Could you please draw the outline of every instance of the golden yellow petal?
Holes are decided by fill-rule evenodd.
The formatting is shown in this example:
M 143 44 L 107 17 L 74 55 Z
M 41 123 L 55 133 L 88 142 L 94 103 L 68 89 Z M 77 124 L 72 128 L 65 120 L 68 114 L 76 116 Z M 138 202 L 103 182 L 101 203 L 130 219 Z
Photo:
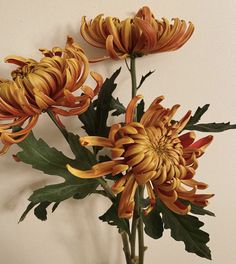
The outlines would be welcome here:
M 125 150 L 121 148 L 112 148 L 111 153 L 112 159 L 116 159 L 120 157 L 121 157 Z
M 113 176 L 123 172 L 129 169 L 129 166 L 125 164 L 117 164 L 119 165 L 115 165 L 112 170 L 112 174 Z
M 135 174 L 135 178 L 137 182 L 139 185 L 143 185 L 147 183 L 150 180 L 156 175 L 156 171 L 150 171 L 142 173 L 139 174 Z
M 114 23 L 114 19 L 111 17 L 106 17 L 105 19 L 106 25 L 109 31 L 113 38 L 115 44 L 119 51 L 123 53 L 127 53 L 123 46 L 122 45 L 120 41 L 119 31 L 118 30 Z
M 132 158 L 126 161 L 127 164 L 131 167 L 135 166 L 136 165 L 141 162 L 144 158 L 145 153 L 144 155 L 144 153 L 139 153 L 141 154 L 136 155 Z
M 80 30 L 80 32 L 82 36 L 87 42 L 96 47 L 103 48 L 105 47 L 105 43 L 99 42 L 95 40 L 92 38 L 88 29 L 88 23 L 86 21 L 85 17 L 86 16 L 82 17 L 82 22 Z
M 127 180 L 127 178 L 129 175 L 130 174 L 126 174 L 124 175 L 114 183 L 112 187 L 112 191 L 116 194 L 117 194 L 123 191 L 125 187 L 124 187 Z
M 125 134 L 123 135 L 128 134 L 129 135 L 130 134 L 131 135 L 139 133 L 138 132 L 133 126 L 127 125 L 125 126 L 121 128 L 120 128 L 119 132 Z
M 132 138 L 128 137 L 124 137 L 119 139 L 115 142 L 115 147 L 118 148 L 123 147 L 123 145 L 125 145 L 134 143 L 134 140 Z
M 86 146 L 94 146 L 109 147 L 113 147 L 113 143 L 108 139 L 103 137 L 95 136 L 87 136 L 83 137 L 80 137 L 80 141 L 81 145 Z
M 161 201 L 172 211 L 176 213 L 181 215 L 185 215 L 189 213 L 191 209 L 191 206 L 189 205 L 187 206 L 178 201 L 175 201 L 174 203 L 163 200 Z
M 113 124 L 110 129 L 109 134 L 109 140 L 112 142 L 114 142 L 116 137 L 117 132 L 118 132 L 121 127 L 121 125 L 119 124 Z
M 145 147 L 143 145 L 135 144 L 131 145 L 133 146 L 128 147 L 128 148 L 125 152 L 124 157 L 127 158 L 131 156 L 136 155 L 139 153 L 144 151 Z
M 114 40 L 112 35 L 109 35 L 106 40 L 106 49 L 110 57 L 115 60 L 120 60 L 124 59 L 128 57 L 128 53 L 120 53 L 115 50 L 113 43 Z
M 138 95 L 134 97 L 133 97 L 129 104 L 128 104 L 126 112 L 125 119 L 126 124 L 128 124 L 132 122 L 133 122 L 134 115 L 134 111 L 137 103 L 139 100 L 143 98 L 143 96 L 142 95 Z
M 118 216 L 121 218 L 127 218 L 127 219 L 131 218 L 133 214 L 134 204 L 135 204 L 134 200 L 134 196 L 138 185 L 137 184 L 134 177 L 131 175 L 128 180 L 122 193 L 121 196 L 118 208 Z
M 174 190 L 167 192 L 158 188 L 156 191 L 157 191 L 158 196 L 161 200 L 162 201 L 165 203 L 166 202 L 170 203 L 174 203 L 177 200 L 178 196 L 176 191 Z

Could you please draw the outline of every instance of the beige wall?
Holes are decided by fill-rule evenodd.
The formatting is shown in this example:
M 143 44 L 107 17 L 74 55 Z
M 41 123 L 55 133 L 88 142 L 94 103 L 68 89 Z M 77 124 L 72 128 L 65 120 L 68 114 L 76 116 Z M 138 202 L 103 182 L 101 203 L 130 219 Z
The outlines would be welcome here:
M 178 17 L 193 21 L 196 27 L 194 35 L 184 48 L 176 52 L 150 56 L 138 60 L 138 75 L 156 68 L 156 73 L 147 80 L 141 91 L 149 103 L 156 95 L 164 94 L 166 98 L 164 105 L 169 106 L 175 103 L 183 104 L 179 116 L 189 109 L 196 109 L 199 104 L 211 103 L 210 111 L 204 116 L 203 121 L 231 121 L 236 123 L 235 89 L 236 45 L 236 20 L 235 16 L 236 0 L 212 0 L 204 1 L 186 0 L 132 1 L 122 0 L 118 1 L 44 0 L 39 1 L 27 0 L 0 0 L 0 55 L 1 59 L 0 72 L 1 77 L 7 77 L 10 67 L 1 61 L 6 55 L 15 54 L 31 57 L 37 55 L 37 48 L 58 45 L 63 46 L 67 34 L 73 35 L 90 54 L 94 53 L 78 34 L 81 16 L 86 14 L 90 19 L 99 13 L 126 17 L 145 4 L 150 6 L 158 17 Z M 0 264 L 37 264 L 46 263 L 69 264 L 91 264 L 124 263 L 120 247 L 120 239 L 114 227 L 108 226 L 96 219 L 109 205 L 102 197 L 93 197 L 79 202 L 70 200 L 61 204 L 54 214 L 50 214 L 47 222 L 41 222 L 31 215 L 21 224 L 17 224 L 20 215 L 27 205 L 27 200 L 33 189 L 45 185 L 49 180 L 54 183 L 57 179 L 45 176 L 40 172 L 31 170 L 29 166 L 15 163 L 10 155 L 16 153 L 18 148 L 14 146 L 8 154 L 0 158 Z M 215 140 L 201 160 L 197 178 L 210 183 L 209 191 L 217 194 L 211 201 L 209 208 L 216 213 L 217 218 L 203 217 L 206 224 L 205 230 L 209 231 L 211 235 L 210 246 L 212 250 L 214 264 L 232 264 L 236 262 L 235 252 L 236 234 L 235 221 L 236 213 L 236 200 L 235 196 L 236 176 L 235 154 L 236 138 L 234 130 L 215 135 Z M 209 262 L 184 251 L 183 243 L 172 240 L 167 230 L 163 239 L 156 241 L 146 238 L 146 244 L 149 248 L 146 254 L 146 263 L 168 263 L 175 262 L 204 264 Z M 120 86 L 116 95 L 123 93 L 123 97 L 127 103 L 129 95 L 129 78 L 123 62 L 110 62 L 106 64 L 100 64 L 92 67 L 105 76 L 109 75 L 122 64 L 123 70 L 119 78 Z M 54 127 L 49 127 L 47 117 L 42 117 L 36 131 L 37 135 L 49 141 L 50 144 L 62 149 L 63 140 Z M 70 129 L 77 131 L 76 118 L 66 121 Z

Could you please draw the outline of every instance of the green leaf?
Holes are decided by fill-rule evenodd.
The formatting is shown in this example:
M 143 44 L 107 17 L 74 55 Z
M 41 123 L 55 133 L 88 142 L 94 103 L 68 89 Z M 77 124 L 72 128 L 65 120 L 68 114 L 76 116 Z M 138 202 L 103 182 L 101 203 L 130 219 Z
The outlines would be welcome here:
M 183 129 L 188 130 L 192 130 L 204 132 L 222 132 L 226 130 L 235 129 L 236 129 L 236 124 L 231 125 L 230 122 L 226 122 L 228 123 L 210 123 L 190 125 L 187 124 L 185 128 Z
M 198 123 L 203 115 L 208 109 L 210 105 L 211 104 L 207 104 L 202 107 L 198 107 L 196 111 L 193 116 L 192 116 L 188 122 L 187 126 L 188 125 L 192 125 Z
M 115 110 L 116 111 L 112 112 L 112 116 L 118 116 L 122 114 L 125 114 L 126 110 L 124 106 L 119 100 L 119 98 L 116 98 L 116 99 L 113 97 L 112 96 L 110 108 L 111 110 Z
M 200 120 L 202 116 L 208 109 L 210 105 L 208 104 L 207 104 L 202 107 L 198 107 L 196 111 L 192 117 L 190 119 L 188 123 L 185 127 L 184 130 L 192 130 L 204 132 L 222 132 L 226 130 L 232 129 L 236 129 L 236 124 L 231 125 L 230 122 L 224 123 L 223 122 L 219 123 L 214 123 L 216 122 L 210 123 L 198 123 Z
M 118 200 L 116 200 L 108 210 L 106 213 L 98 218 L 104 222 L 106 222 L 111 225 L 115 226 L 120 230 L 122 230 L 129 234 L 130 233 L 129 228 L 129 224 L 128 220 L 121 218 L 119 218 L 118 213 Z
M 31 202 L 30 204 L 29 202 L 29 204 L 21 216 L 18 222 L 18 223 L 23 221 L 26 217 L 29 212 L 36 206 L 36 203 Z
M 92 102 L 86 112 L 80 115 L 79 116 L 80 121 L 85 125 L 81 128 L 85 129 L 86 133 L 89 135 L 95 135 L 97 134 L 97 130 L 96 125 L 97 125 L 96 118 L 96 111 L 95 104 L 93 101 L 93 104 Z
M 157 207 L 155 207 L 147 216 L 143 216 L 143 220 L 145 225 L 144 230 L 147 235 L 154 239 L 158 239 L 162 237 L 163 231 L 163 223 L 160 215 L 160 211 L 157 210 Z
M 79 118 L 84 125 L 84 128 L 88 134 L 89 135 L 98 136 L 102 136 L 106 137 L 107 136 L 109 132 L 109 128 L 107 125 L 107 121 L 109 113 L 109 111 L 114 110 L 112 107 L 111 109 L 113 98 L 112 94 L 117 86 L 115 82 L 115 80 L 118 76 L 120 74 L 121 68 L 119 68 L 111 77 L 106 79 L 102 86 L 101 90 L 98 96 L 98 98 L 90 107 L 86 112 L 79 116 Z
M 209 234 L 199 229 L 205 224 L 196 217 L 189 215 L 179 215 L 166 208 L 159 200 L 158 205 L 160 209 L 162 214 L 162 219 L 164 224 L 164 228 L 171 230 L 171 236 L 177 241 L 183 241 L 185 245 L 185 250 L 189 252 L 194 253 L 203 258 L 211 259 L 211 254 L 210 250 L 206 245 L 209 241 Z
M 215 216 L 215 214 L 214 213 L 210 211 L 205 209 L 204 207 L 196 205 L 193 204 L 188 201 L 181 199 L 180 198 L 181 203 L 186 204 L 184 205 L 189 205 L 190 203 L 191 207 L 191 211 L 190 211 L 192 214 L 201 215 Z
M 72 134 L 74 133 L 68 133 L 68 139 L 70 147 L 76 159 L 79 163 L 83 164 L 83 168 L 80 169 L 85 170 L 86 170 L 90 169 L 93 165 L 97 163 L 95 156 L 86 148 L 81 145 L 80 142 L 79 138 L 81 138 L 77 135 Z M 80 165 L 79 165 L 80 167 L 82 166 Z
M 18 223 L 22 222 L 26 217 L 31 210 L 37 205 L 38 205 L 36 209 L 35 207 L 34 213 L 37 218 L 44 221 L 45 220 L 47 220 L 47 207 L 52 203 L 48 202 L 43 202 L 38 204 L 38 203 L 31 202 L 27 207 L 20 218 Z M 55 211 L 60 203 L 54 203 L 53 207 L 52 208 L 52 214 Z
M 191 211 L 190 211 L 192 214 L 201 215 L 215 216 L 216 215 L 212 212 L 208 210 L 204 209 L 204 207 L 199 206 L 191 204 Z
M 145 105 L 143 98 L 137 106 L 137 121 L 139 122 L 141 119 L 144 113 L 144 109 Z
M 52 213 L 57 209 L 60 203 L 58 201 L 56 204 L 55 202 L 52 208 Z
M 29 198 L 29 200 L 35 203 L 39 203 L 43 201 L 56 202 L 60 202 L 75 196 L 77 200 L 78 199 L 82 199 L 93 192 L 96 188 L 98 184 L 97 185 L 97 181 L 83 181 L 76 184 L 71 184 L 66 182 L 58 184 L 45 186 L 46 187 L 37 190 L 33 192 L 33 193 Z
M 45 219 L 45 213 L 46 207 L 44 208 L 41 204 L 54 202 L 58 203 L 71 197 L 76 197 L 76 199 L 81 199 L 94 192 L 99 184 L 96 179 L 81 179 L 72 175 L 67 169 L 65 165 L 69 164 L 79 169 L 84 170 L 90 169 L 92 165 L 96 163 L 96 160 L 91 152 L 82 146 L 80 145 L 78 136 L 68 133 L 68 141 L 70 142 L 72 150 L 76 157 L 74 160 L 69 158 L 59 151 L 54 148 L 49 147 L 42 139 L 36 139 L 32 133 L 22 142 L 18 145 L 23 149 L 16 155 L 19 159 L 27 164 L 33 165 L 32 167 L 45 173 L 51 175 L 61 176 L 65 181 L 62 183 L 46 186 L 33 192 L 29 199 L 31 203 L 23 214 L 20 220 L 23 220 L 26 215 L 33 207 L 33 205 L 40 204 L 39 208 L 35 210 L 42 219 Z
M 34 213 L 37 218 L 43 221 L 47 220 L 47 207 L 52 203 L 48 202 L 44 202 L 40 203 L 34 210 Z
M 17 157 L 23 162 L 30 165 L 34 168 L 43 172 L 46 174 L 60 176 L 66 180 L 70 182 L 76 182 L 77 178 L 72 175 L 66 168 L 66 164 L 70 164 L 76 167 L 77 162 L 67 157 L 61 152 L 55 149 L 48 146 L 46 142 L 41 139 L 36 139 L 31 132 L 30 135 L 22 142 L 18 144 L 21 148 L 23 150 L 17 153 Z M 80 167 L 84 167 L 84 164 L 80 164 Z
M 137 88 L 138 89 L 139 89 L 147 78 L 155 72 L 155 70 L 153 71 L 149 71 L 146 75 L 142 76 L 139 84 Z

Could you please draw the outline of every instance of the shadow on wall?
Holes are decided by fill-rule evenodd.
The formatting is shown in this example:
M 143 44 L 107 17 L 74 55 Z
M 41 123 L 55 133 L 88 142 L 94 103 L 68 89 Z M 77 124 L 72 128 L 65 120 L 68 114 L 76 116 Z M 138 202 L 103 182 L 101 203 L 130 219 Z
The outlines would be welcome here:
M 117 264 L 121 264 L 123 259 L 122 253 L 119 249 L 121 248 L 121 241 L 116 228 L 111 226 L 106 223 L 101 222 L 98 218 L 101 215 L 110 207 L 110 203 L 106 202 L 104 198 L 90 196 L 89 198 L 80 201 L 72 200 L 65 202 L 63 206 L 66 212 L 66 228 L 65 225 L 65 221 L 59 222 L 57 226 L 53 226 L 55 234 L 55 239 L 67 250 L 73 264 L 81 263 L 78 261 L 83 259 L 83 264 L 106 264 L 110 263 Z M 58 233 L 58 229 L 62 231 Z
M 27 206 L 27 200 L 34 190 L 62 179 L 56 177 L 45 175 L 38 171 L 33 170 L 30 166 L 23 163 L 19 163 L 15 164 L 11 157 L 11 153 L 15 153 L 16 146 L 13 146 L 9 153 L 1 158 L 1 181 L 0 190 L 1 194 L 0 211 L 5 215 L 10 214 L 14 219 L 15 225 L 10 227 L 13 233 L 17 234 L 19 241 L 24 240 L 23 244 L 16 247 L 15 253 L 24 249 L 25 252 L 21 258 L 27 257 L 27 252 L 31 247 L 34 232 L 40 241 L 38 245 L 41 253 L 49 242 L 49 248 L 55 248 L 55 252 L 61 250 L 68 259 L 68 264 L 76 264 L 80 263 L 87 264 L 106 264 L 110 263 L 117 264 L 121 264 L 123 260 L 123 256 L 121 250 L 121 240 L 116 228 L 100 221 L 98 217 L 103 214 L 110 206 L 110 202 L 103 197 L 92 195 L 83 200 L 68 200 L 61 203 L 55 212 L 51 214 L 51 206 L 48 210 L 48 221 L 42 222 L 33 216 L 33 211 L 30 212 L 26 220 L 26 224 L 17 225 L 20 216 Z M 4 257 L 9 260 L 11 259 L 8 252 L 14 255 L 14 250 L 9 250 L 15 242 L 5 240 L 5 246 Z M 40 231 L 41 227 L 44 231 Z M 32 253 L 37 255 L 37 252 Z

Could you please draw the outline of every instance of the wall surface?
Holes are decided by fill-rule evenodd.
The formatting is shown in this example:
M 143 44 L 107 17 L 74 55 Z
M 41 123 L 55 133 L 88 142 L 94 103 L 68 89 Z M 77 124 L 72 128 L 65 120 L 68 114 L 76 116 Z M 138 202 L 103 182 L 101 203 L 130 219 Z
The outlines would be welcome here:
M 128 1 L 60 0 L 23 0 L 19 1 L 9 0 L 0 0 L 0 32 L 1 36 L 0 47 L 0 76 L 7 78 L 11 67 L 3 63 L 3 58 L 10 54 L 32 57 L 38 57 L 37 49 L 44 47 L 63 46 L 67 35 L 72 35 L 92 57 L 96 51 L 83 41 L 79 34 L 80 18 L 84 15 L 91 18 L 100 13 L 124 18 L 134 13 L 143 5 L 149 5 L 157 17 L 177 17 L 194 22 L 196 29 L 190 41 L 179 51 L 149 56 L 138 59 L 138 77 L 150 70 L 157 69 L 140 91 L 144 95 L 148 104 L 156 95 L 165 95 L 164 106 L 171 106 L 177 102 L 182 105 L 179 117 L 189 109 L 195 109 L 200 105 L 210 103 L 211 107 L 202 120 L 206 122 L 217 121 L 230 121 L 236 123 L 235 89 L 236 79 L 236 35 L 235 0 L 222 1 L 218 0 L 199 1 L 191 0 Z M 17 224 L 19 217 L 28 204 L 27 199 L 34 189 L 41 187 L 50 182 L 60 181 L 55 177 L 48 177 L 24 164 L 14 162 L 11 156 L 19 150 L 15 145 L 8 153 L 0 158 L 0 264 L 39 264 L 43 263 L 72 264 L 120 264 L 124 262 L 120 248 L 121 244 L 116 228 L 107 225 L 97 219 L 110 204 L 101 197 L 90 197 L 82 201 L 69 200 L 61 204 L 54 214 L 49 214 L 47 222 L 41 222 L 30 214 L 23 223 Z M 214 143 L 209 147 L 205 156 L 201 158 L 197 178 L 210 184 L 209 191 L 216 194 L 208 208 L 216 213 L 216 218 L 202 217 L 206 224 L 203 228 L 211 234 L 210 246 L 213 257 L 212 264 L 236 264 L 235 250 L 236 236 L 235 220 L 236 216 L 236 202 L 235 193 L 236 179 L 235 175 L 236 167 L 235 157 L 236 141 L 235 130 L 215 135 Z M 185 252 L 183 243 L 174 241 L 167 230 L 164 237 L 157 241 L 146 238 L 146 244 L 149 249 L 146 254 L 146 263 L 190 263 L 204 264 L 210 262 Z M 124 62 L 109 62 L 92 65 L 92 69 L 101 73 L 106 77 L 122 65 L 122 72 L 119 78 L 119 87 L 116 93 L 126 104 L 130 95 L 129 89 L 130 81 Z M 35 132 L 37 136 L 47 140 L 50 144 L 63 150 L 70 156 L 69 150 L 63 147 L 64 141 L 59 133 L 49 122 L 46 116 L 42 116 Z M 77 131 L 76 117 L 65 121 L 70 130 Z

